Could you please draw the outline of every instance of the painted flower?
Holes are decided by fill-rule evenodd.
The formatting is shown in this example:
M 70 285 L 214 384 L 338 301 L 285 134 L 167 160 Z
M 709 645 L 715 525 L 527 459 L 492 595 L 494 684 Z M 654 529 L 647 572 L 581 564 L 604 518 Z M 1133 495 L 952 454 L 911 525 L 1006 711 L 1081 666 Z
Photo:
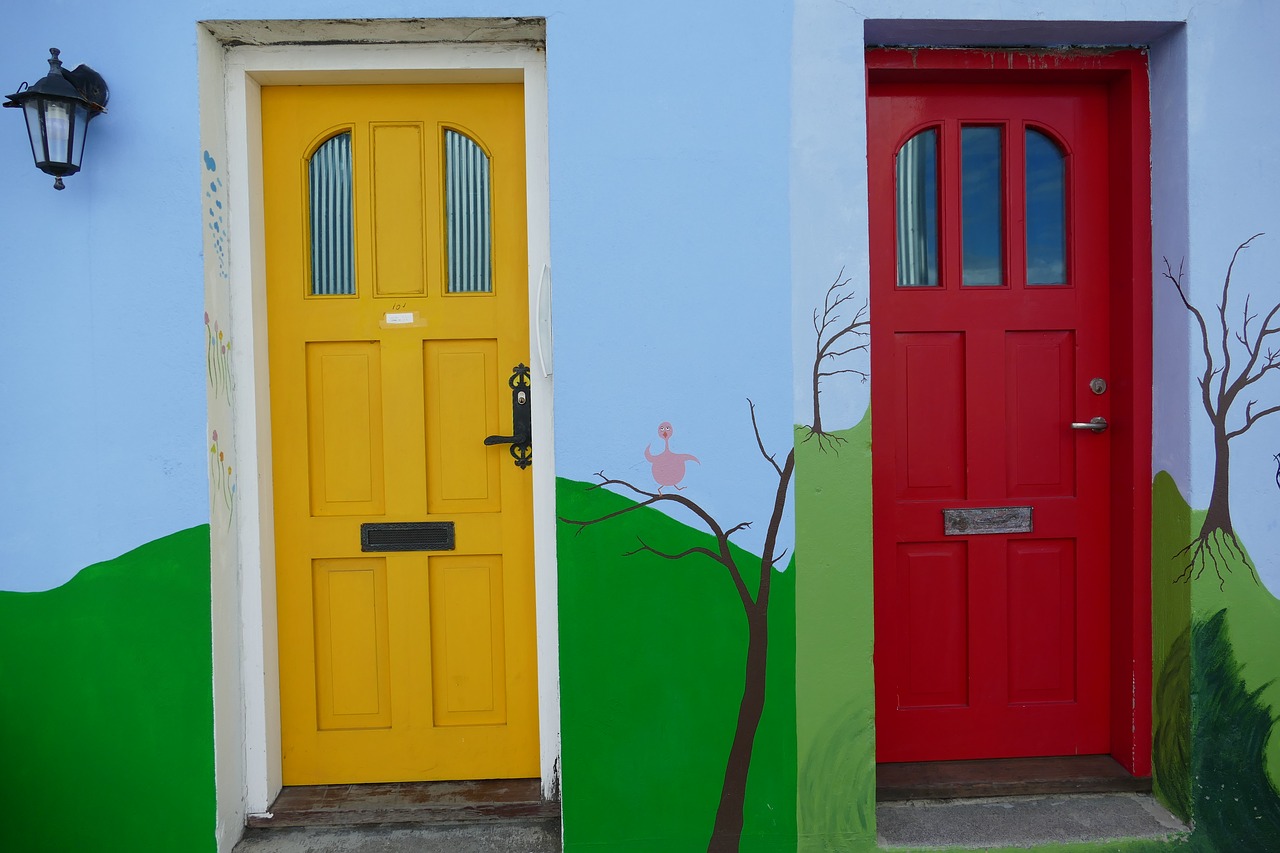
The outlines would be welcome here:
M 218 433 L 216 429 L 212 431 L 212 438 L 214 442 L 218 442 Z
M 205 311 L 204 314 L 204 323 L 206 326 L 209 325 L 210 321 L 210 317 L 207 311 Z
M 224 453 L 219 451 L 218 455 L 219 461 L 224 461 Z

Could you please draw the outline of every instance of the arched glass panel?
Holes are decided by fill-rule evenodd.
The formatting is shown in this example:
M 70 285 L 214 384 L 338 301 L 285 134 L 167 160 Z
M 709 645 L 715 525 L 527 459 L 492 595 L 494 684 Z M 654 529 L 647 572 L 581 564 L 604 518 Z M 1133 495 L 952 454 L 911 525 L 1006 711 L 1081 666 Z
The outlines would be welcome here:
M 355 293 L 354 268 L 354 237 L 353 226 L 351 133 L 344 132 L 329 139 L 316 150 L 309 163 L 311 262 L 311 294 L 316 295 L 347 295 Z
M 1003 284 L 1004 251 L 1003 242 L 1002 131 L 998 126 L 972 126 L 961 129 L 961 185 L 963 261 L 962 284 L 968 286 L 997 286 Z
M 1066 284 L 1065 176 L 1065 158 L 1056 143 L 1043 132 L 1028 127 L 1026 131 L 1026 202 L 1027 284 L 1032 285 Z
M 903 145 L 896 158 L 896 187 L 895 191 L 897 250 L 897 286 L 938 286 L 938 197 L 937 174 L 937 129 L 926 129 L 916 134 Z
M 454 130 L 445 130 L 446 163 L 445 167 L 448 271 L 448 293 L 492 293 L 492 234 L 490 204 L 490 165 L 488 156 L 473 140 Z

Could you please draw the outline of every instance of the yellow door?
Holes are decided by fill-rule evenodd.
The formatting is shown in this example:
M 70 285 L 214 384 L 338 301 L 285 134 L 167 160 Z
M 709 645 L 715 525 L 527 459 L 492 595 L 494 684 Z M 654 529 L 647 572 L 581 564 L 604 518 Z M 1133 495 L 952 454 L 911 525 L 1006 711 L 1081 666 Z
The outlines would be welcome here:
M 538 775 L 531 476 L 505 444 L 485 445 L 486 436 L 512 434 L 514 396 L 507 382 L 516 364 L 529 363 L 523 97 L 519 84 L 319 87 L 266 87 L 262 90 L 264 190 L 283 762 L 285 784 L 528 777 Z

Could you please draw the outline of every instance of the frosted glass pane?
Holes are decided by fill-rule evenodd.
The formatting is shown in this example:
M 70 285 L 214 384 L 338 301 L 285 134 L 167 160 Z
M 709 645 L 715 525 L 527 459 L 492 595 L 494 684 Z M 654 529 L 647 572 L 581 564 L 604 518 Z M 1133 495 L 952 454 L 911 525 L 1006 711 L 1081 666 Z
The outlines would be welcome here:
M 927 129 L 915 135 L 904 144 L 896 158 L 896 182 L 897 286 L 938 286 L 937 256 L 938 245 L 937 168 L 937 133 L 935 129 Z
M 1029 128 L 1026 132 L 1026 164 L 1027 284 L 1032 285 L 1062 284 L 1066 282 L 1065 185 L 1065 160 L 1057 145 L 1045 133 Z
M 970 286 L 997 286 L 1003 284 L 1003 236 L 1001 163 L 1002 159 L 1001 129 L 997 127 L 964 127 L 961 138 L 963 261 L 963 284 Z
M 321 145 L 312 156 L 309 165 L 311 259 L 311 294 L 316 295 L 347 295 L 355 293 L 354 272 L 354 254 L 351 135 L 348 131 L 331 138 Z
M 487 293 L 492 291 L 492 237 L 490 203 L 490 165 L 488 157 L 480 146 L 463 134 L 446 129 L 446 203 L 447 225 L 448 293 Z

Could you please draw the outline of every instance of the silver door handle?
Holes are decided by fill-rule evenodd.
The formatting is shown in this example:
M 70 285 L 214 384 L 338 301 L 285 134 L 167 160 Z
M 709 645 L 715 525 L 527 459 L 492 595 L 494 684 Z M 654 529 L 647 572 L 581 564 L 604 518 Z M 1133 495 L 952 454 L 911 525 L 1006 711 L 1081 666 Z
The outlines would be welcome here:
M 1102 416 L 1092 418 L 1089 422 L 1074 422 L 1070 424 L 1070 428 L 1074 430 L 1089 430 L 1098 433 L 1104 432 L 1109 426 L 1107 420 Z

